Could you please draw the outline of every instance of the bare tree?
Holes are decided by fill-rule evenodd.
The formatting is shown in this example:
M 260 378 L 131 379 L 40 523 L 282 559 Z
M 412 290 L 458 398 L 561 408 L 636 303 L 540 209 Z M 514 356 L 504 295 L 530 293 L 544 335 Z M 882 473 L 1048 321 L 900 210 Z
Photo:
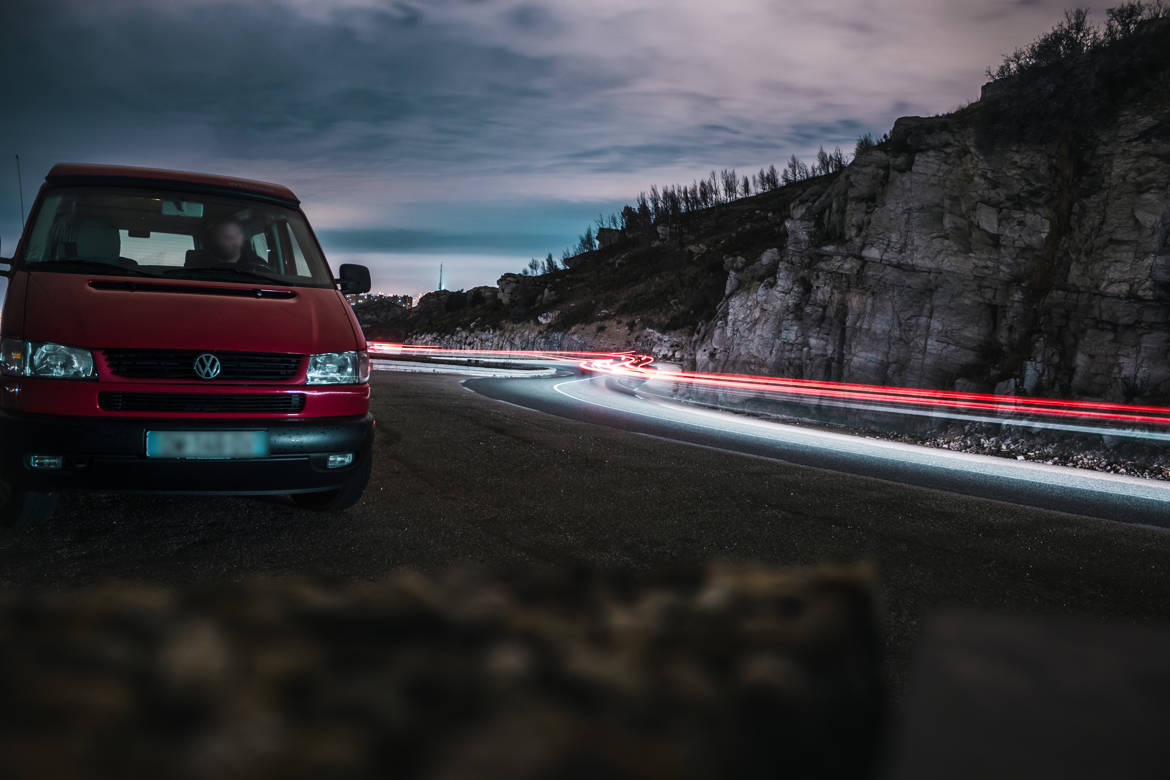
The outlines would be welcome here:
M 1079 8 L 1065 12 L 1064 20 L 1024 48 L 1018 48 L 1004 57 L 998 68 L 986 70 L 987 77 L 996 80 L 1011 77 L 1033 68 L 1046 66 L 1076 58 L 1104 43 L 1113 42 L 1133 33 L 1143 19 L 1166 15 L 1170 12 L 1160 0 L 1152 4 L 1138 3 L 1125 3 L 1107 11 L 1107 23 L 1104 33 L 1088 19 L 1088 9 Z
M 1133 33 L 1137 26 L 1143 19 L 1145 8 L 1143 2 L 1127 2 L 1106 11 L 1107 21 L 1104 36 L 1107 41 L 1116 41 Z
M 802 181 L 810 177 L 810 168 L 793 154 L 788 161 L 781 175 L 781 180 L 785 184 Z
M 577 249 L 577 254 L 582 254 L 587 252 L 591 252 L 597 249 L 596 241 L 591 225 L 579 239 Z
M 742 179 L 740 186 L 741 197 L 747 198 L 752 194 L 752 186 L 746 174 Z
M 1036 65 L 1046 65 L 1081 55 L 1098 43 L 1100 34 L 1096 27 L 1089 21 L 1087 9 L 1079 8 L 1065 12 L 1065 21 L 1059 24 L 1049 33 L 1037 40 L 1031 52 Z
M 780 185 L 780 176 L 774 164 L 769 166 L 766 172 L 768 189 L 773 190 L 778 189 Z
M 639 221 L 638 212 L 631 205 L 625 205 L 622 210 L 620 220 L 620 229 L 624 231 L 631 230 L 635 230 L 639 228 Z
M 729 202 L 733 200 L 737 197 L 739 180 L 735 170 L 722 169 L 721 174 L 721 180 L 725 202 Z
M 653 216 L 648 203 L 644 196 L 639 196 L 638 206 L 639 224 L 645 229 L 650 227 L 653 220 Z
M 812 172 L 813 175 L 823 175 L 831 172 L 831 157 L 829 153 L 825 151 L 824 147 L 820 146 L 818 150 L 817 157 Z
M 1106 10 L 1107 20 L 1103 38 L 1105 42 L 1115 42 L 1133 34 L 1141 23 L 1151 19 L 1164 18 L 1170 15 L 1170 6 L 1162 0 L 1156 0 L 1152 3 L 1138 2 L 1126 2 L 1116 7 Z
M 681 196 L 678 187 L 672 186 L 664 189 L 664 208 L 667 213 L 669 218 L 673 220 L 679 216 L 681 212 Z
M 839 146 L 836 146 L 829 158 L 830 172 L 835 173 L 844 169 L 848 164 L 844 154 Z

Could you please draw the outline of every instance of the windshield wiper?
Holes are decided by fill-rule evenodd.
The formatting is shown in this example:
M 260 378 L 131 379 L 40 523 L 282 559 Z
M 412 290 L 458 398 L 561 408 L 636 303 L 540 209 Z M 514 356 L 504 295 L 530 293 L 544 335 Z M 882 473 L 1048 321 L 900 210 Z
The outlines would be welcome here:
M 53 270 L 65 270 L 73 272 L 96 272 L 105 274 L 155 277 L 159 275 L 147 272 L 133 266 L 124 265 L 116 261 L 87 258 L 62 258 L 64 259 L 45 260 L 30 264 L 34 269 L 39 266 L 54 266 Z

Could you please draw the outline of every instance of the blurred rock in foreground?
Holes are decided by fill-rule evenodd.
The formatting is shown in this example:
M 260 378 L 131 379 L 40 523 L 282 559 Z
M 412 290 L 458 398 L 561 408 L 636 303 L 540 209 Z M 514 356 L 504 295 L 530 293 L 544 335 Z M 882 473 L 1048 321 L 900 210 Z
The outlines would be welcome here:
M 180 590 L 110 586 L 64 593 L 0 593 L 0 757 L 5 777 L 132 776 L 178 778 L 287 777 L 572 778 L 865 777 L 874 761 L 883 703 L 872 573 L 866 566 L 795 569 L 714 565 L 705 570 L 643 577 L 534 572 L 502 578 L 464 572 L 433 579 L 403 571 L 378 584 L 342 586 L 301 581 L 266 581 Z

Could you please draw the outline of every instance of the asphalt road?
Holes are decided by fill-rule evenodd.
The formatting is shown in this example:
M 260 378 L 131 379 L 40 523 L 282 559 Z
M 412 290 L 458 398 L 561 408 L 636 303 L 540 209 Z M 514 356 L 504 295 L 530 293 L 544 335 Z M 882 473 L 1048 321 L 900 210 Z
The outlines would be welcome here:
M 379 373 L 373 380 L 378 431 L 373 480 L 361 504 L 346 513 L 312 514 L 281 498 L 66 495 L 51 525 L 0 533 L 0 585 L 25 589 L 56 589 L 112 580 L 172 584 L 238 581 L 257 576 L 307 575 L 347 581 L 378 580 L 400 566 L 433 572 L 466 565 L 494 568 L 582 565 L 598 568 L 640 570 L 690 564 L 719 557 L 789 564 L 865 559 L 876 562 L 883 588 L 892 680 L 898 685 L 922 620 L 939 607 L 959 605 L 1016 613 L 1088 613 L 1130 623 L 1170 619 L 1170 534 L 1159 529 L 1079 516 L 683 444 L 498 403 L 462 387 L 460 377 Z
M 853 474 L 1123 522 L 1170 528 L 1170 482 L 945 450 L 785 424 L 659 400 L 662 389 L 636 381 L 596 375 L 580 377 L 563 370 L 556 376 L 519 382 L 502 379 L 475 379 L 466 386 L 491 398 L 562 416 L 704 446 Z

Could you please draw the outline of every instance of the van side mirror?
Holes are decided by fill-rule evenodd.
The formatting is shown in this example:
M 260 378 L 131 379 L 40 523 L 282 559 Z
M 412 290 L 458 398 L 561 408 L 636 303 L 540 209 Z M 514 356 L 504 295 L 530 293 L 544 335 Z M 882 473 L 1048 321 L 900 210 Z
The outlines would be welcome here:
M 343 294 L 357 294 L 369 292 L 371 288 L 371 280 L 368 268 L 364 265 L 352 264 L 342 264 L 339 269 L 340 278 L 335 280 Z
M 11 259 L 9 258 L 0 257 L 0 266 L 8 266 L 5 268 L 0 268 L 0 277 L 11 277 L 12 273 L 11 269 L 12 263 Z

